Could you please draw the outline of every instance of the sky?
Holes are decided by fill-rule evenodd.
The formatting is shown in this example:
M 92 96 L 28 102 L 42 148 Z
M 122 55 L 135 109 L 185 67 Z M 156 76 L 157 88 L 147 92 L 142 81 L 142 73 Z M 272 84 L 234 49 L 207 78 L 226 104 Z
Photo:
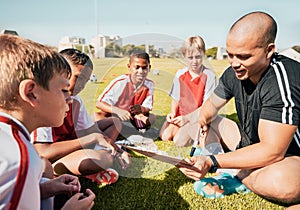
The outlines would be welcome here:
M 196 35 L 203 37 L 207 47 L 220 46 L 225 47 L 225 42 L 228 30 L 233 23 L 240 17 L 248 12 L 257 11 L 263 11 L 268 13 L 273 16 L 278 25 L 278 31 L 276 43 L 278 49 L 285 49 L 296 45 L 300 45 L 300 15 L 299 17 L 300 4 L 300 0 L 218 0 L 184 0 L 152 0 L 148 1 L 134 0 L 12 0 L 6 1 L 2 0 L 0 10 L 0 30 L 7 29 L 17 31 L 19 35 L 47 45 L 57 46 L 61 38 L 65 36 L 75 36 L 85 38 L 87 43 L 90 43 L 91 38 L 99 34 L 110 36 L 118 35 L 125 40 L 138 41 L 140 37 L 147 37 L 146 34 L 162 35 L 161 43 L 165 39 L 174 40 L 183 40 L 189 36 Z M 160 40 L 159 36 L 154 36 L 154 39 Z

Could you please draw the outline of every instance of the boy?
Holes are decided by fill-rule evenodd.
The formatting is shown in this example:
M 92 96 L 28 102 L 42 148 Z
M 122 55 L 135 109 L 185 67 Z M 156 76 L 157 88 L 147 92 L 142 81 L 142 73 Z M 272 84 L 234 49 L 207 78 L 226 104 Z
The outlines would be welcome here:
M 171 113 L 167 115 L 166 120 L 160 131 L 160 138 L 163 140 L 173 140 L 175 145 L 182 146 L 187 146 L 192 144 L 191 134 L 192 126 L 184 126 L 183 116 L 195 111 L 212 93 L 217 83 L 216 77 L 213 71 L 203 65 L 203 60 L 205 56 L 205 44 L 203 39 L 199 36 L 193 36 L 187 38 L 183 44 L 182 49 L 182 54 L 186 61 L 188 66 L 180 70 L 176 73 L 170 93 L 172 98 Z
M 42 183 L 40 181 L 43 169 L 43 163 L 30 141 L 29 133 L 38 127 L 43 126 L 57 126 L 61 125 L 68 109 L 68 105 L 70 98 L 67 89 L 69 83 L 68 78 L 70 74 L 70 68 L 68 64 L 62 56 L 50 49 L 44 46 L 26 39 L 11 35 L 0 35 L 0 76 L 1 80 L 0 91 L 0 131 L 1 143 L 0 152 L 1 156 L 0 161 L 0 209 L 40 209 L 41 204 L 41 200 L 63 192 L 71 194 L 76 193 L 64 206 L 65 210 L 72 206 L 76 206 L 80 209 L 91 209 L 93 205 L 95 196 L 92 191 L 87 190 L 87 197 L 79 200 L 83 193 L 78 193 L 80 190 L 80 184 L 77 177 L 69 175 L 64 175 L 58 178 Z
M 99 184 L 110 184 L 116 182 L 118 178 L 118 173 L 114 170 L 109 168 L 113 162 L 114 156 L 108 150 L 94 150 L 95 145 L 102 145 L 122 153 L 120 160 L 125 159 L 126 164 L 130 162 L 128 153 L 124 152 L 115 145 L 113 140 L 108 138 L 89 117 L 85 108 L 80 98 L 77 94 L 82 90 L 89 79 L 93 69 L 93 65 L 89 57 L 84 53 L 75 49 L 66 49 L 60 52 L 66 59 L 70 65 L 72 72 L 68 89 L 73 102 L 69 104 L 69 110 L 63 124 L 59 127 L 45 127 L 36 129 L 32 135 L 32 139 L 36 148 L 40 155 L 46 158 L 52 163 L 55 174 L 59 174 L 70 173 L 76 175 L 90 175 L 86 176 Z M 114 126 L 114 118 L 111 122 L 107 121 L 104 123 L 99 122 L 98 125 L 101 126 L 105 124 L 106 130 L 108 135 L 117 132 Z
M 111 83 L 107 86 L 103 92 L 98 98 L 96 105 L 99 111 L 95 113 L 95 119 L 98 120 L 109 118 L 115 115 L 120 118 L 121 121 L 130 121 L 135 128 L 142 132 L 149 128 L 155 121 L 155 115 L 148 113 L 152 110 L 153 104 L 154 82 L 146 78 L 151 68 L 149 55 L 143 51 L 138 51 L 131 54 L 127 66 L 131 73 L 129 74 L 122 75 L 111 81 Z

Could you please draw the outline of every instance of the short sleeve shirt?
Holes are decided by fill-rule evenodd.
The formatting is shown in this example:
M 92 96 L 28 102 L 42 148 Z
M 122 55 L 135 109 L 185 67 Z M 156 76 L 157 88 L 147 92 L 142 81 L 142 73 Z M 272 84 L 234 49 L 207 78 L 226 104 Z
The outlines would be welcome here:
M 30 142 L 29 134 L 25 127 L 17 120 L 8 115 L 0 112 L 0 123 L 0 138 L 1 143 L 0 150 L 0 209 L 7 209 L 10 202 L 15 205 L 15 209 L 31 209 L 36 210 L 40 209 L 40 192 L 39 183 L 42 175 L 43 163 L 34 147 Z M 14 123 L 6 123 L 3 119 L 10 119 L 8 120 Z
M 80 97 L 78 96 L 72 96 L 73 102 L 69 106 L 69 110 L 66 117 L 65 117 L 63 125 L 56 127 L 42 127 L 35 130 L 31 135 L 31 141 L 34 143 L 52 143 L 58 141 L 77 139 L 76 131 L 78 131 L 90 128 L 94 123 L 88 114 Z
M 113 106 L 116 106 L 127 111 L 131 105 L 141 105 L 151 110 L 153 106 L 154 84 L 152 80 L 146 78 L 143 84 L 136 88 L 132 83 L 130 79 L 130 74 L 126 74 L 118 77 L 110 82 L 110 84 L 106 87 L 102 93 L 98 98 L 98 101 L 107 103 Z
M 249 79 L 241 81 L 236 78 L 234 70 L 230 67 L 221 76 L 219 84 L 215 90 L 215 94 L 224 99 L 230 100 L 233 96 L 235 100 L 236 109 L 242 130 L 250 140 L 250 144 L 259 142 L 258 129 L 258 125 L 259 119 L 264 119 L 285 124 L 296 125 L 298 128 L 288 149 L 287 153 L 292 154 L 300 155 L 300 138 L 299 131 L 300 109 L 300 63 L 281 55 L 274 54 L 271 64 L 265 72 L 256 86 Z
M 169 94 L 173 99 L 179 103 L 179 109 L 176 115 L 185 115 L 195 110 L 202 105 L 203 102 L 207 100 L 207 99 L 212 93 L 217 84 L 216 76 L 213 71 L 205 67 L 200 75 L 194 78 L 193 79 L 191 75 L 187 67 L 186 68 L 179 70 L 174 77 L 172 87 Z

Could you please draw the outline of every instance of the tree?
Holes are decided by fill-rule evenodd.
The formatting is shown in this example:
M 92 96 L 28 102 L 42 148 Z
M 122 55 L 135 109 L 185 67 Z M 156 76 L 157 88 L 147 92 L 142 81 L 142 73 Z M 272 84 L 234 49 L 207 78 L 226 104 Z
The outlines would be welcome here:
M 121 48 L 119 45 L 113 42 L 111 42 L 107 44 L 105 48 L 105 57 L 120 57 L 122 53 Z
M 123 54 L 123 56 L 128 56 L 133 52 L 139 50 L 143 50 L 144 52 L 145 48 L 145 45 L 142 45 L 136 46 L 132 44 L 128 44 L 126 45 L 121 48 L 121 50 Z
M 217 47 L 214 47 L 207 49 L 205 55 L 206 53 L 206 56 L 207 58 L 212 57 L 210 58 L 216 59 L 217 53 L 218 48 Z

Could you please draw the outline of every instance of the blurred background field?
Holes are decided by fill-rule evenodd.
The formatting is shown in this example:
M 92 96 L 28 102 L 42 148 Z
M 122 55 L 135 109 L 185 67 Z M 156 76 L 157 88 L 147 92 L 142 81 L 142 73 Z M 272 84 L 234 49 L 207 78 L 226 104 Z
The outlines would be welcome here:
M 132 165 L 126 170 L 122 170 L 117 163 L 113 166 L 120 172 L 120 177 L 118 182 L 110 186 L 99 187 L 86 179 L 81 180 L 84 188 L 90 187 L 96 194 L 95 205 L 93 209 L 195 209 L 199 210 L 216 209 L 284 209 L 284 207 L 270 202 L 261 198 L 253 193 L 245 194 L 238 194 L 227 196 L 222 199 L 205 199 L 195 193 L 193 189 L 193 180 L 187 178 L 174 166 L 164 163 L 136 154 L 132 154 Z M 159 129 L 165 119 L 166 114 L 169 113 L 171 100 L 168 94 L 172 84 L 173 78 L 177 70 L 185 66 L 184 62 L 180 60 L 168 58 L 151 58 L 152 69 L 148 76 L 151 79 L 155 82 L 154 105 L 153 111 L 157 116 L 157 121 L 154 126 Z M 94 73 L 98 77 L 98 82 L 89 82 L 80 94 L 87 109 L 88 113 L 92 116 L 95 109 L 96 98 L 110 82 L 114 78 L 121 74 L 128 73 L 127 65 L 128 58 L 106 58 L 104 59 L 94 59 Z M 160 150 L 164 150 L 169 154 L 175 156 L 187 157 L 189 153 L 190 148 L 175 147 L 172 142 L 165 142 L 155 139 L 155 142 Z M 205 65 L 215 71 L 216 75 L 219 77 L 229 64 L 227 60 L 206 60 Z M 234 101 L 231 101 L 221 112 L 221 114 L 235 117 Z M 159 70 L 159 75 L 153 74 L 154 70 Z
M 170 107 L 171 99 L 168 95 L 172 84 L 173 78 L 177 70 L 181 69 L 185 66 L 184 62 L 180 59 L 163 58 L 151 58 L 151 65 L 152 67 L 150 73 L 148 74 L 148 78 L 152 79 L 155 83 L 154 103 L 153 112 L 159 115 L 165 115 L 170 112 Z M 80 95 L 84 102 L 89 113 L 92 114 L 95 110 L 95 103 L 98 96 L 104 89 L 109 83 L 114 78 L 122 74 L 129 73 L 127 66 L 128 60 L 127 58 L 106 58 L 102 59 L 93 59 L 94 67 L 94 73 L 97 77 L 98 81 L 94 83 L 88 83 L 85 88 L 80 94 Z M 224 70 L 229 64 L 227 60 L 205 60 L 205 65 L 215 71 L 216 75 L 219 77 Z M 235 112 L 234 104 L 232 100 L 221 112 L 223 114 L 231 114 Z M 158 75 L 154 74 L 156 70 L 160 71 Z

